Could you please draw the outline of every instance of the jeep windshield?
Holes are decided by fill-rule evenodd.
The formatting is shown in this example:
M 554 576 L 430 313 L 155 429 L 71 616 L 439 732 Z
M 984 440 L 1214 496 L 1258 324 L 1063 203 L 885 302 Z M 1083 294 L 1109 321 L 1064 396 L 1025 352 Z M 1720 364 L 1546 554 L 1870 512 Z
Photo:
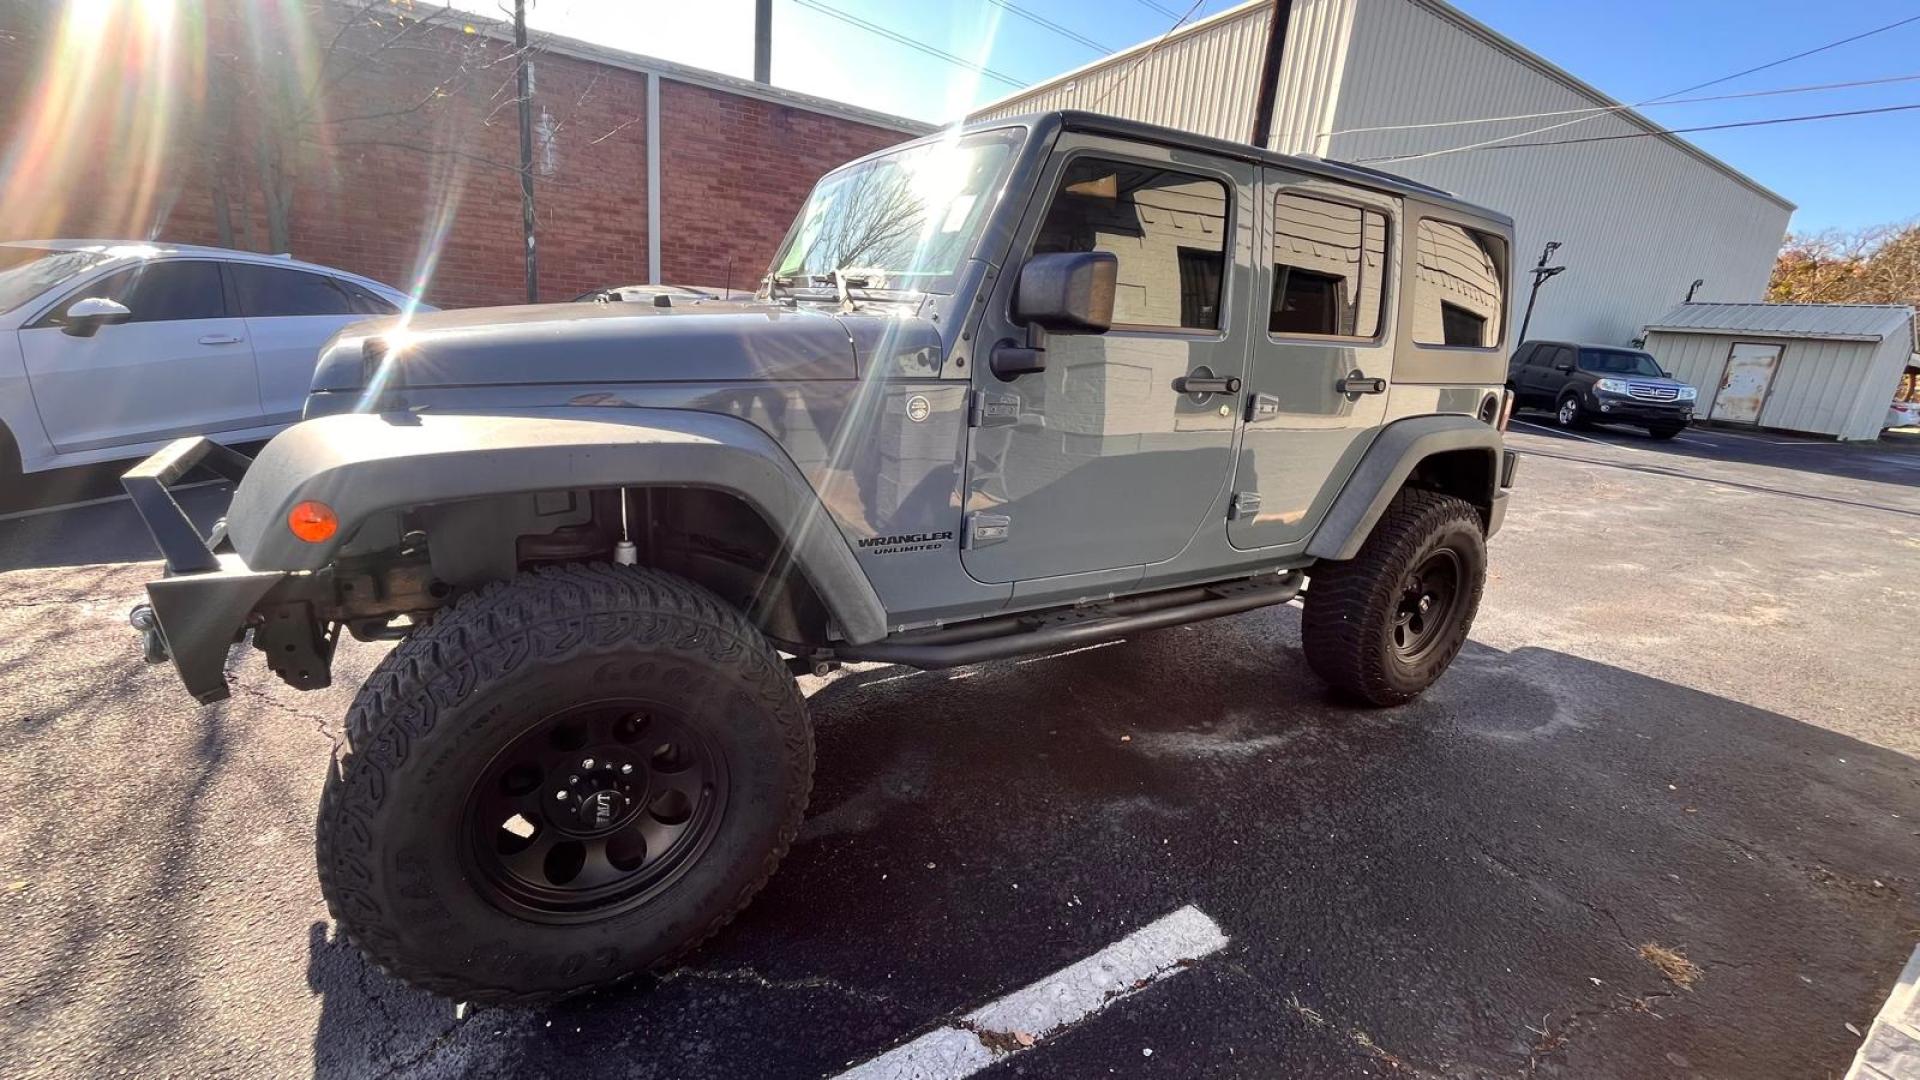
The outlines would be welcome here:
M 820 179 L 774 259 L 773 285 L 782 290 L 834 289 L 837 274 L 851 287 L 869 290 L 945 292 L 972 246 L 1003 183 L 1018 131 L 1004 130 L 915 145 L 842 168 Z
M 1579 355 L 1580 370 L 1596 374 L 1637 376 L 1657 378 L 1664 377 L 1664 373 L 1649 354 L 1622 350 L 1581 349 Z

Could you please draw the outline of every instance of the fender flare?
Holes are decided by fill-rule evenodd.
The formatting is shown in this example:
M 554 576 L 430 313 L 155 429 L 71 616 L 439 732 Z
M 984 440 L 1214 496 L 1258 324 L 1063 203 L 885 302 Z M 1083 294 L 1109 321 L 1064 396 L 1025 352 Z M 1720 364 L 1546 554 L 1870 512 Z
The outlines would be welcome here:
M 1437 454 L 1458 451 L 1478 451 L 1487 454 L 1489 485 L 1480 506 L 1489 514 L 1489 535 L 1496 526 L 1501 456 L 1505 443 L 1500 431 L 1470 416 L 1449 414 L 1412 417 L 1388 424 L 1375 439 L 1329 509 L 1305 552 L 1314 558 L 1341 561 L 1354 558 L 1380 518 L 1420 462 Z
M 416 413 L 350 414 L 313 418 L 284 431 L 262 451 L 237 489 L 227 517 L 227 534 L 249 569 L 308 572 L 326 566 L 359 524 L 374 514 L 411 506 L 555 489 L 648 486 L 704 488 L 736 496 L 758 511 L 782 538 L 799 570 L 813 583 L 846 641 L 860 644 L 886 636 L 885 608 L 833 519 L 787 452 L 763 430 L 742 419 L 715 413 L 641 408 L 569 408 L 483 415 Z M 284 525 L 289 511 L 302 500 L 319 500 L 335 510 L 342 526 L 332 541 L 316 544 L 299 541 Z

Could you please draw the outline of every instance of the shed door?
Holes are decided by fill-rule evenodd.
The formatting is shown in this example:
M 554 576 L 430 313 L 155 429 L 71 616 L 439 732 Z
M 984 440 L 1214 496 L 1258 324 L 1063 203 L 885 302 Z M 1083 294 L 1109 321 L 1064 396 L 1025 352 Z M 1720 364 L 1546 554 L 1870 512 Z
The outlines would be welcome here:
M 1721 383 L 1716 393 L 1709 418 L 1736 423 L 1757 423 L 1772 380 L 1778 368 L 1781 346 L 1774 344 L 1736 343 L 1732 348 Z

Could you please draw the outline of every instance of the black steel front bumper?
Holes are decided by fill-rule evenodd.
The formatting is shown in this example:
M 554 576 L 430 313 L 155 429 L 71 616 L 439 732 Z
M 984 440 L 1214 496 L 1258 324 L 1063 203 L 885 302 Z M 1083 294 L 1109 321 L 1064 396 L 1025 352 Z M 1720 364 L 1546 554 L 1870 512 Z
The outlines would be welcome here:
M 203 538 L 168 489 L 199 465 L 230 481 L 238 482 L 252 462 L 244 455 L 199 436 L 175 441 L 122 476 L 122 484 L 165 559 L 165 576 L 147 584 L 148 603 L 136 606 L 128 621 L 144 635 L 146 660 L 155 664 L 170 658 L 187 690 L 203 705 L 229 697 L 224 670 L 230 648 L 244 636 L 252 611 L 289 574 L 251 570 L 237 554 L 219 551 L 225 544 L 224 520 Z

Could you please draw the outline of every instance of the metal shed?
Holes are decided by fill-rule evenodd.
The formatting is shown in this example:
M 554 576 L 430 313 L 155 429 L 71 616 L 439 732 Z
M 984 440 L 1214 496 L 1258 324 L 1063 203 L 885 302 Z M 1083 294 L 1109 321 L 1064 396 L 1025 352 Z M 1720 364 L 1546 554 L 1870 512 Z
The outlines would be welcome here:
M 1790 431 L 1830 435 L 1843 440 L 1877 439 L 1915 346 L 1914 309 L 1908 306 L 1736 303 L 1693 303 L 1680 305 L 1646 327 L 1645 348 L 1675 377 L 1699 387 L 1701 398 L 1696 415 L 1703 419 Z
M 1367 164 L 1451 191 L 1516 220 L 1515 287 L 1548 240 L 1565 244 L 1555 257 L 1568 271 L 1543 290 L 1530 329 L 1536 336 L 1624 344 L 1653 316 L 1681 298 L 1699 278 L 1703 300 L 1758 301 L 1762 296 L 1794 204 L 1441 0 L 1249 0 L 1232 8 L 984 106 L 972 115 L 977 120 L 1064 107 L 1107 113 L 1238 141 L 1255 138 L 1261 77 L 1270 42 L 1280 45 L 1266 144 L 1272 149 Z M 1282 35 L 1270 36 L 1276 12 L 1284 15 Z

